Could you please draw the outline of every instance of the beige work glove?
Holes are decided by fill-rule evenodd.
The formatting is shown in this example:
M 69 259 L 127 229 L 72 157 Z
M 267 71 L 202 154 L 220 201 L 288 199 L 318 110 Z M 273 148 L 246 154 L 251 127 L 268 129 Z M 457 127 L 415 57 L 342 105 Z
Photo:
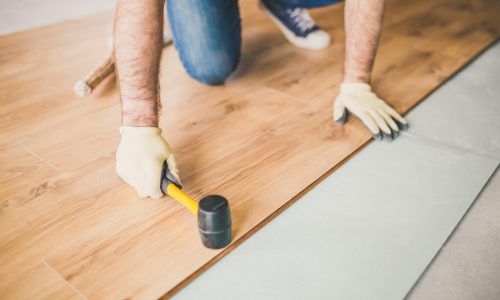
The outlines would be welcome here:
M 400 130 L 404 130 L 408 128 L 408 122 L 383 100 L 379 98 L 373 93 L 369 84 L 363 83 L 343 83 L 340 88 L 340 91 L 336 98 L 334 103 L 333 116 L 334 121 L 338 124 L 344 124 L 347 118 L 347 111 L 353 114 L 360 119 L 365 126 L 369 129 L 375 139 L 381 140 L 384 138 L 390 140 L 395 139 L 399 134 Z
M 161 180 L 163 163 L 166 159 L 170 171 L 177 181 L 180 182 L 179 175 L 174 156 L 170 147 L 161 135 L 162 129 L 155 127 L 135 127 L 123 126 L 120 128 L 121 140 L 116 153 L 116 170 L 118 174 L 123 180 L 134 188 L 141 197 L 148 197 L 159 198 L 163 196 L 161 189 Z

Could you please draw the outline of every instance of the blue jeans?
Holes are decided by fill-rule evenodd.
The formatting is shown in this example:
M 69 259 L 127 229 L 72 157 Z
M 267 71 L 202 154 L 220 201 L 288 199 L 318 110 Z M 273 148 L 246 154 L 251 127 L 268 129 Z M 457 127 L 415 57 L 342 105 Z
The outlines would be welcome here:
M 237 0 L 167 0 L 167 11 L 174 42 L 186 71 L 195 79 L 209 85 L 222 84 L 236 68 L 240 59 L 241 43 L 241 25 L 238 4 Z M 304 8 L 313 8 L 333 4 L 339 0 L 276 0 L 291 8 L 299 7 Z

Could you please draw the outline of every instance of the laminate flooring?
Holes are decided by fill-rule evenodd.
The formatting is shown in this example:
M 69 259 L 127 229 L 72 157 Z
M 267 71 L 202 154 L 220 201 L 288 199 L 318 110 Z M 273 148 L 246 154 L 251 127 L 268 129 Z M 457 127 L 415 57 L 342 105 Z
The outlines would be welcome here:
M 183 70 L 173 46 L 164 50 L 161 83 L 164 106 L 161 124 L 167 139 L 175 150 L 186 191 L 197 198 L 209 193 L 222 194 L 229 199 L 233 217 L 233 243 L 225 249 L 216 251 L 203 248 L 200 244 L 194 218 L 184 209 L 168 198 L 157 200 L 139 198 L 132 189 L 119 180 L 114 171 L 114 151 L 119 140 L 120 108 L 115 81 L 110 78 L 90 99 L 80 99 L 73 95 L 72 85 L 107 54 L 106 33 L 112 14 L 104 14 L 0 37 L 0 165 L 0 228 L 0 295 L 23 297 L 35 295 L 41 298 L 154 298 L 171 295 L 238 245 L 296 200 L 307 190 L 369 142 L 370 136 L 354 117 L 344 126 L 337 126 L 331 120 L 331 105 L 340 82 L 343 56 L 343 5 L 316 10 L 313 17 L 333 36 L 333 46 L 323 51 L 307 51 L 291 47 L 276 29 L 257 8 L 255 1 L 241 1 L 243 25 L 243 57 L 238 70 L 225 85 L 214 87 L 204 86 L 191 79 Z M 377 93 L 402 113 L 409 110 L 487 47 L 498 40 L 500 21 L 496 16 L 500 4 L 495 1 L 395 1 L 389 3 L 373 81 Z

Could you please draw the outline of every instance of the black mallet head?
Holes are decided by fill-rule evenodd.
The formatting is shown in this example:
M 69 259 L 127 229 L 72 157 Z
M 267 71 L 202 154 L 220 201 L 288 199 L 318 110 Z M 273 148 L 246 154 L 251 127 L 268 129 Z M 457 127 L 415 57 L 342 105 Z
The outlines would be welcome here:
M 227 199 L 219 195 L 210 195 L 203 198 L 197 203 L 198 209 L 198 226 L 202 242 L 205 247 L 213 249 L 223 248 L 229 244 L 231 239 L 231 220 L 228 202 Z M 169 185 L 172 184 L 180 190 L 182 187 L 180 183 L 176 180 L 169 170 L 166 162 L 164 162 L 163 167 L 162 174 L 161 189 L 164 194 L 167 194 Z M 186 195 L 191 201 L 194 201 L 190 197 Z
M 203 245 L 208 248 L 215 249 L 223 248 L 229 244 L 231 239 L 231 220 L 228 202 L 225 198 L 219 195 L 210 195 L 203 198 L 199 201 L 198 214 L 198 227 Z

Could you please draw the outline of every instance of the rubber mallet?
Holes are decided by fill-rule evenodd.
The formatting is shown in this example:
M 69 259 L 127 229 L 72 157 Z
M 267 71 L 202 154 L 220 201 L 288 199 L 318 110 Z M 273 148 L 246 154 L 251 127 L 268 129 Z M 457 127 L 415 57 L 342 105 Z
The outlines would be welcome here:
M 164 162 L 162 173 L 161 189 L 163 193 L 168 195 L 184 206 L 198 218 L 198 226 L 201 239 L 204 246 L 208 248 L 215 249 L 223 248 L 229 244 L 231 239 L 231 218 L 227 199 L 219 195 L 212 195 L 206 196 L 197 202 L 181 190 L 182 186 L 170 173 L 166 162 Z

